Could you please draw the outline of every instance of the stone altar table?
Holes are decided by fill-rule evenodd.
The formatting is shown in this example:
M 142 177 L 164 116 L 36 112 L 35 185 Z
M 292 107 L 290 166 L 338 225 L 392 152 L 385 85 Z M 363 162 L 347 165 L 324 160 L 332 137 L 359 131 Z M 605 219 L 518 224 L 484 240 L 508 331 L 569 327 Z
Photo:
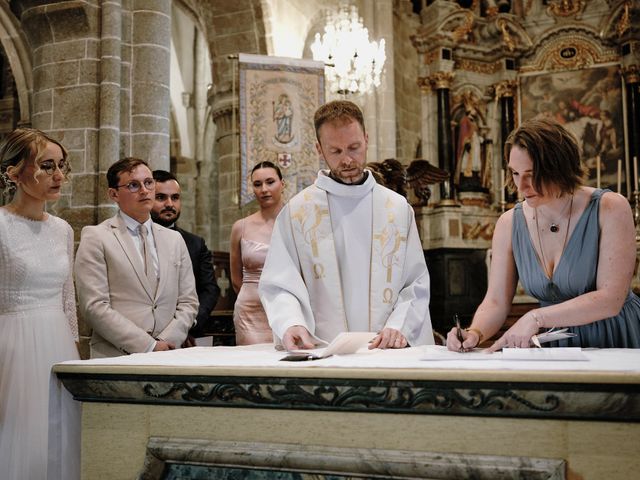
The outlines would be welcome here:
M 356 475 L 367 478 L 539 478 L 599 479 L 633 478 L 640 469 L 640 350 L 585 350 L 589 362 L 510 362 L 502 360 L 425 362 L 423 348 L 374 352 L 310 362 L 278 362 L 283 355 L 268 345 L 245 347 L 206 347 L 57 364 L 53 370 L 78 401 L 83 402 L 82 474 L 84 479 L 179 478 L 324 478 L 348 478 Z

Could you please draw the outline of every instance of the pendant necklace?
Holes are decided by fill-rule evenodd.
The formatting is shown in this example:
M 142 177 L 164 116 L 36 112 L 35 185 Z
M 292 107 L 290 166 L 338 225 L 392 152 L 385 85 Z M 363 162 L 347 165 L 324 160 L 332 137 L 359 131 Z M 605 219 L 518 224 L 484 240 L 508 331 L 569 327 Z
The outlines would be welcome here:
M 549 225 L 549 229 L 552 233 L 556 233 L 560 231 L 560 226 L 559 224 L 555 222 L 551 222 Z M 572 193 L 570 200 L 566 202 L 559 216 L 562 218 L 566 209 L 567 205 L 571 205 L 572 206 L 573 199 L 573 195 Z M 536 207 L 535 209 L 535 215 L 536 225 L 538 225 L 538 212 Z M 544 219 L 546 220 L 546 216 Z
M 535 221 L 537 233 L 541 256 L 541 262 L 546 275 L 547 275 L 550 281 L 552 278 L 552 272 L 547 271 L 547 265 L 541 240 L 540 228 L 539 228 L 537 207 L 535 210 Z M 574 196 L 572 194 L 569 203 L 569 213 L 566 231 L 562 249 L 561 256 L 564 252 L 568 238 L 570 227 L 572 211 L 573 201 Z M 559 230 L 559 225 L 554 222 L 550 226 L 550 231 L 556 234 Z

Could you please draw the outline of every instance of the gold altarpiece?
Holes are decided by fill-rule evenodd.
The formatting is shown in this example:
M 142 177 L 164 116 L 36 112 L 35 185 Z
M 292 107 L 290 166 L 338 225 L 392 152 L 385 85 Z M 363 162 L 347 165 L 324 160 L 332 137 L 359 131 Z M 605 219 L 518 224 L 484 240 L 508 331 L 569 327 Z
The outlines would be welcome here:
M 497 217 L 517 201 L 517 195 L 503 189 L 506 166 L 502 153 L 504 141 L 509 133 L 521 120 L 537 115 L 549 115 L 563 119 L 579 138 L 585 163 L 590 167 L 590 185 L 619 190 L 634 204 L 638 195 L 632 187 L 633 158 L 640 154 L 640 99 L 638 95 L 638 67 L 640 60 L 639 2 L 627 0 L 605 2 L 565 1 L 536 2 L 514 1 L 489 2 L 485 1 L 461 2 L 437 0 L 422 8 L 421 27 L 411 39 L 420 59 L 419 83 L 422 103 L 422 156 L 433 164 L 449 172 L 449 180 L 434 188 L 428 206 L 416 207 L 416 215 L 434 286 L 431 310 L 435 330 L 444 333 L 449 329 L 452 315 L 456 313 L 469 321 L 486 288 L 486 258 Z M 528 302 L 532 300 L 520 291 L 515 301 Z M 600 176 L 596 173 L 596 155 L 600 157 Z M 485 275 L 468 275 L 479 268 Z

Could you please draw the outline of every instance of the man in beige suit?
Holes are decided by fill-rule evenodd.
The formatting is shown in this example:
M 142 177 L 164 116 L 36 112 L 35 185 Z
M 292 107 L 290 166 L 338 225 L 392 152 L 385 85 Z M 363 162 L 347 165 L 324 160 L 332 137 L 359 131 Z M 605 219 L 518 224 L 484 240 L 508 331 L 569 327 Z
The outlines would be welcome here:
M 154 204 L 155 186 L 151 171 L 146 162 L 135 158 L 125 158 L 112 165 L 107 172 L 108 196 L 119 205 L 120 212 L 96 226 L 88 226 L 83 229 L 75 263 L 76 287 L 78 294 L 80 311 L 84 319 L 93 329 L 90 345 L 92 358 L 179 348 L 185 340 L 198 312 L 198 301 L 189 254 L 181 234 L 151 222 L 150 212 Z

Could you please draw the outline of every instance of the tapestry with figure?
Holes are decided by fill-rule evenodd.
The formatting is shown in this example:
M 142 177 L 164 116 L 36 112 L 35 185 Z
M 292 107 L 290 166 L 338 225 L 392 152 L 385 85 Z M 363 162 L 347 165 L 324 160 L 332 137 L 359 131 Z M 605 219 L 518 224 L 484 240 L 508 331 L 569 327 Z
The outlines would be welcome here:
M 255 164 L 267 160 L 279 166 L 288 187 L 285 191 L 285 201 L 314 181 L 318 170 L 322 165 L 315 148 L 315 135 L 313 116 L 316 109 L 324 103 L 324 63 L 315 61 L 244 54 L 239 54 L 239 82 L 241 147 L 240 152 L 241 164 L 240 201 L 242 206 L 254 199 L 250 181 L 250 172 Z

